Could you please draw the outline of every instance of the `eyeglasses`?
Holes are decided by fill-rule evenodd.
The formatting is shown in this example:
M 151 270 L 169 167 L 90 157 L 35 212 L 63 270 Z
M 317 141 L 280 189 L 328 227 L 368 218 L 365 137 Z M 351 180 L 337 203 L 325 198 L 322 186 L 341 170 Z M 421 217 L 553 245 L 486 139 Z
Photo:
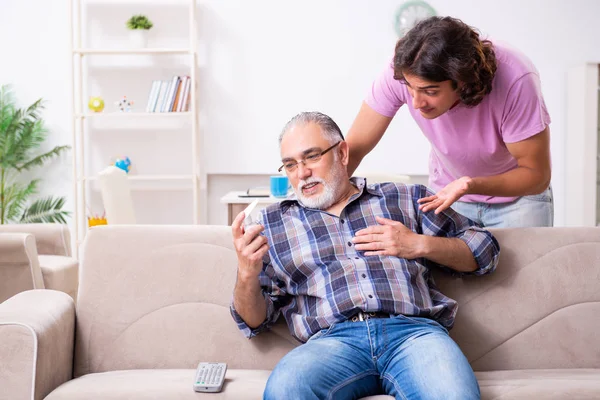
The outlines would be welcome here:
M 281 172 L 284 168 L 288 172 L 293 172 L 297 168 L 300 163 L 303 163 L 305 166 L 315 164 L 321 160 L 322 156 L 331 150 L 340 143 L 343 141 L 339 141 L 330 147 L 320 152 L 310 153 L 300 161 L 292 160 L 285 162 L 280 168 L 279 166 L 278 172 Z

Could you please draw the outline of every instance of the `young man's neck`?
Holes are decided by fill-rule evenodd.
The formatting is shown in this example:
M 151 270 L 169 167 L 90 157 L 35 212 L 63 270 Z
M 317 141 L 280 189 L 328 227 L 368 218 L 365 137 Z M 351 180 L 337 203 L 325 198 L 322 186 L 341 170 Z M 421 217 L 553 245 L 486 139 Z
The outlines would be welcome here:
M 455 100 L 457 101 L 451 106 L 449 110 L 451 110 L 457 106 L 460 102 L 460 99 L 457 99 L 459 100 Z

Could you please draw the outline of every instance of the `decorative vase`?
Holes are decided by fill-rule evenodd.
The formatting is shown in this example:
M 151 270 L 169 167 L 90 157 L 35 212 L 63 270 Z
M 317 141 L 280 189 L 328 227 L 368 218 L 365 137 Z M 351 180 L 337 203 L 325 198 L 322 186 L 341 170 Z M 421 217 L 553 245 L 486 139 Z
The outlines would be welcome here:
M 135 48 L 144 48 L 147 46 L 148 36 L 148 31 L 144 29 L 132 29 L 134 30 L 130 30 L 130 39 L 131 45 Z

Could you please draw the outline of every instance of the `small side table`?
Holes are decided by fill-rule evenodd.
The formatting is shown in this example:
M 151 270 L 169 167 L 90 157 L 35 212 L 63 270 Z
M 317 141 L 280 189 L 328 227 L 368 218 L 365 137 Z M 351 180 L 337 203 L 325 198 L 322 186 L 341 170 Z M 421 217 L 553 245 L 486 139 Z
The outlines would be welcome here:
M 268 197 L 240 197 L 240 195 L 245 195 L 246 191 L 232 191 L 220 198 L 220 203 L 227 204 L 228 210 L 228 225 L 231 225 L 236 216 L 246 208 L 248 204 L 252 203 L 254 200 L 258 199 L 259 201 L 256 207 L 252 213 L 252 215 L 257 215 L 260 209 L 264 208 L 271 204 L 279 202 L 283 200 L 282 198 L 277 198 L 272 196 Z

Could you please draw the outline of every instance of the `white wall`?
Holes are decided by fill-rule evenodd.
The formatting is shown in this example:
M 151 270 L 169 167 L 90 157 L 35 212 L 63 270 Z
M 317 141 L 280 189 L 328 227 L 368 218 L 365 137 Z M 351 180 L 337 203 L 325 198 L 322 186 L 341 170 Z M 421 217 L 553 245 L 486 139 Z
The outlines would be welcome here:
M 43 114 L 47 127 L 51 133 L 45 151 L 57 145 L 71 144 L 70 104 L 71 99 L 69 65 L 70 45 L 68 41 L 67 2 L 46 2 L 42 1 L 22 2 L 15 0 L 0 0 L 0 84 L 12 84 L 19 105 L 26 106 L 41 98 L 46 100 L 46 110 Z M 73 210 L 71 177 L 72 173 L 70 153 L 53 163 L 48 165 L 47 169 L 34 171 L 33 175 L 43 179 L 41 187 L 43 194 L 54 194 L 69 197 L 65 209 Z
M 372 81 L 392 55 L 395 38 L 392 19 L 400 1 L 308 0 L 302 2 L 219 0 L 198 1 L 200 52 L 199 70 L 201 124 L 207 150 L 205 157 L 209 180 L 209 215 L 224 215 L 218 199 L 226 190 L 246 188 L 243 174 L 252 174 L 252 181 L 272 173 L 278 164 L 277 135 L 283 124 L 298 111 L 313 109 L 331 114 L 344 131 L 348 129 Z M 600 62 L 600 23 L 600 2 L 595 0 L 507 0 L 499 2 L 429 0 L 439 14 L 458 17 L 493 37 L 510 43 L 527 53 L 541 72 L 543 92 L 552 118 L 553 185 L 556 198 L 556 225 L 564 225 L 565 174 L 566 108 L 566 72 L 569 67 L 588 61 Z M 45 117 L 52 132 L 51 144 L 71 143 L 70 96 L 70 69 L 67 2 L 1 0 L 0 5 L 0 82 L 14 84 L 20 103 L 27 104 L 42 96 L 49 101 Z M 406 114 L 401 112 L 380 144 L 364 163 L 366 169 L 412 174 L 426 173 L 428 145 Z M 179 20 L 168 20 L 170 14 L 156 5 L 176 3 L 155 1 L 125 3 L 130 8 L 149 9 L 158 12 L 154 34 L 161 37 L 184 31 Z M 69 157 L 52 166 L 43 191 L 72 197 Z M 107 93 L 119 93 L 119 69 L 102 72 L 114 75 L 115 81 L 102 81 Z M 125 6 L 99 0 L 90 7 L 97 11 L 95 17 L 110 16 L 98 3 L 120 10 Z M 114 23 L 104 30 L 106 36 L 118 35 L 119 24 Z M 157 169 L 168 168 L 166 155 L 157 159 Z M 220 223 L 213 216 L 209 222 Z M 187 3 L 176 2 L 180 8 Z

